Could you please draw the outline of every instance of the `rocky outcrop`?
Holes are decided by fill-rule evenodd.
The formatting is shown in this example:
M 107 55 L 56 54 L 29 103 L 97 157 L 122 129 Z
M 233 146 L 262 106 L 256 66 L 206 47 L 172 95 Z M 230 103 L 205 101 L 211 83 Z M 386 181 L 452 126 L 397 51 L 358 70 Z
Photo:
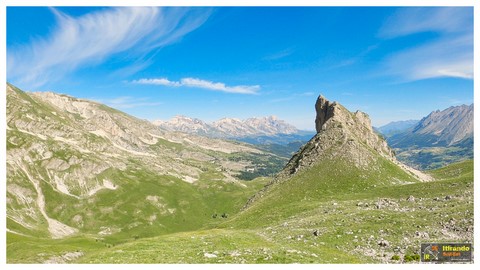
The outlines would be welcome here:
M 321 95 L 320 95 L 317 100 L 317 101 L 315 105 L 316 114 L 315 125 L 317 133 L 321 131 L 324 124 L 329 118 L 333 116 L 334 112 L 333 111 L 335 108 L 334 104 L 330 104 L 330 102 Z
M 320 95 L 315 105 L 316 115 L 315 123 L 317 134 L 294 155 L 279 176 L 283 177 L 291 175 L 318 162 L 324 158 L 336 157 L 345 159 L 350 161 L 353 166 L 366 168 L 373 162 L 372 153 L 378 154 L 388 159 L 394 159 L 394 154 L 383 138 L 379 136 L 373 131 L 370 120 L 367 114 L 359 111 L 352 113 L 337 102 L 330 102 L 324 97 Z
M 396 166 L 399 171 L 403 170 L 408 176 L 412 175 L 420 181 L 427 181 L 431 179 L 427 176 L 400 163 L 396 159 L 393 152 L 385 140 L 374 131 L 371 125 L 370 119 L 366 113 L 358 111 L 354 113 L 351 112 L 337 102 L 330 102 L 324 97 L 320 95 L 317 100 L 315 105 L 316 115 L 315 122 L 317 133 L 311 140 L 301 147 L 299 151 L 295 153 L 281 172 L 261 191 L 251 198 L 244 208 L 245 209 L 269 190 L 273 186 L 289 180 L 296 174 L 310 169 L 315 166 L 321 166 L 323 162 L 329 161 L 329 164 L 339 162 L 354 167 L 356 172 L 377 172 L 386 170 L 384 163 L 390 163 L 390 166 Z M 402 182 L 396 179 L 389 179 L 392 181 Z M 352 168 L 345 168 L 346 171 Z M 321 174 L 317 177 L 321 178 Z

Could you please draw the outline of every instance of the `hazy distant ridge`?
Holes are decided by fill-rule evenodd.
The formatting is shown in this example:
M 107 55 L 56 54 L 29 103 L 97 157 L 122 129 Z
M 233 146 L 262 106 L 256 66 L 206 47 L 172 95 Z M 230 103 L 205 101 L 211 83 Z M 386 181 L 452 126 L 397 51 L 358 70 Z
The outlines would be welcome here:
M 193 134 L 215 137 L 230 138 L 237 138 L 257 136 L 273 136 L 281 134 L 296 134 L 300 132 L 297 128 L 283 120 L 279 119 L 275 116 L 258 117 L 250 118 L 243 120 L 235 118 L 223 118 L 214 122 L 209 124 L 199 119 L 182 116 L 174 116 L 171 120 L 165 121 L 159 120 L 153 121 L 153 124 L 170 131 L 178 131 Z

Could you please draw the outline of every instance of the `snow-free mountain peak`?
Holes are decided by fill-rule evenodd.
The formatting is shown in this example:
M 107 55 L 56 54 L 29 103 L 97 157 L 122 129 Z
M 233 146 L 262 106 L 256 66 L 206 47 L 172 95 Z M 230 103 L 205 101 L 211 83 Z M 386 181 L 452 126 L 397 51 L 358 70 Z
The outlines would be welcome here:
M 171 131 L 177 131 L 194 134 L 212 137 L 231 138 L 239 138 L 257 136 L 274 136 L 282 134 L 295 134 L 299 132 L 297 128 L 276 116 L 256 117 L 249 118 L 244 120 L 236 118 L 223 118 L 209 124 L 199 119 L 182 116 L 174 116 L 171 120 L 165 121 L 157 120 L 152 122 L 161 128 Z
M 316 114 L 315 123 L 317 134 L 294 154 L 282 171 L 261 191 L 251 198 L 244 207 L 244 210 L 255 204 L 259 200 L 266 204 L 278 204 L 290 200 L 284 196 L 294 197 L 299 195 L 306 200 L 308 194 L 313 198 L 325 190 L 330 190 L 339 194 L 358 189 L 368 189 L 380 185 L 385 186 L 403 184 L 420 181 L 432 181 L 430 176 L 407 166 L 397 161 L 393 152 L 382 137 L 373 130 L 368 114 L 358 111 L 352 113 L 337 102 L 331 102 L 320 95 L 315 105 Z

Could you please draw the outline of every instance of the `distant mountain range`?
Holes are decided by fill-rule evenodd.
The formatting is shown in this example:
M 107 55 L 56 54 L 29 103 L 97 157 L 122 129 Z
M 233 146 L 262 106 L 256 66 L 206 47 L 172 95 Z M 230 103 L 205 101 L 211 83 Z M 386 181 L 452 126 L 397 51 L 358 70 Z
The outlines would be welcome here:
M 314 131 L 305 131 L 299 130 L 294 126 L 274 116 L 258 117 L 250 118 L 243 120 L 235 118 L 225 118 L 215 121 L 210 124 L 199 119 L 178 115 L 167 121 L 157 120 L 152 123 L 168 131 L 175 131 L 215 138 L 224 138 L 237 140 L 255 144 L 275 144 L 286 145 L 290 143 L 299 141 L 304 142 L 308 141 L 315 133 Z
M 249 118 L 245 120 L 234 118 L 223 118 L 210 124 L 196 118 L 192 118 L 180 115 L 178 115 L 167 121 L 158 120 L 151 122 L 154 124 L 164 129 L 171 131 L 178 131 L 186 133 L 219 137 L 235 137 L 262 136 L 271 136 L 279 134 L 294 134 L 300 132 L 297 128 L 290 124 L 273 116 Z
M 376 128 L 376 130 L 385 135 L 389 137 L 390 137 L 395 134 L 403 132 L 410 128 L 414 127 L 417 123 L 418 124 L 419 120 L 405 120 L 403 121 L 397 121 L 391 122 L 385 125 L 378 128 Z
M 453 106 L 441 111 L 437 110 L 430 113 L 430 114 L 414 124 L 414 120 L 393 122 L 379 128 L 378 129 L 386 138 L 390 146 L 396 150 L 399 159 L 413 166 L 424 169 L 429 169 L 439 167 L 446 164 L 466 159 L 473 158 L 473 115 L 474 111 L 473 104 L 469 105 Z
M 421 147 L 438 146 L 451 146 L 459 143 L 462 141 L 473 137 L 473 104 L 469 106 L 465 105 L 450 107 L 442 111 L 437 110 L 420 120 L 417 124 L 400 133 L 394 135 L 389 138 L 391 146 L 400 148 L 417 146 Z

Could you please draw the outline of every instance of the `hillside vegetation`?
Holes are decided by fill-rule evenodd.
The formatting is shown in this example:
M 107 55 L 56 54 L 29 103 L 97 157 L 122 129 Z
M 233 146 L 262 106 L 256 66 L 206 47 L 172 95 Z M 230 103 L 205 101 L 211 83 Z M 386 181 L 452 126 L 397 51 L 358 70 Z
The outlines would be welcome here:
M 432 182 L 413 183 L 399 186 L 379 186 L 364 190 L 333 194 L 331 189 L 321 195 L 298 198 L 269 211 L 267 205 L 261 204 L 233 217 L 229 217 L 221 223 L 210 223 L 204 229 L 167 234 L 151 238 L 125 239 L 124 243 L 119 244 L 87 235 L 59 240 L 23 236 L 7 233 L 7 262 L 41 262 L 52 260 L 63 262 L 90 263 L 295 263 L 371 263 L 378 262 L 401 263 L 416 263 L 420 243 L 431 241 L 444 241 L 473 242 L 473 161 L 466 161 L 428 172 L 437 178 Z M 68 261 L 69 255 L 75 258 Z
M 431 241 L 458 242 L 473 242 L 473 161 L 467 161 L 425 173 L 414 170 L 398 162 L 386 142 L 373 131 L 368 116 L 361 112 L 352 113 L 339 104 L 320 97 L 317 101 L 316 135 L 293 155 L 281 172 L 278 162 L 286 159 L 247 144 L 169 132 L 103 105 L 52 93 L 26 93 L 9 85 L 7 91 L 7 263 L 376 263 L 380 262 L 405 263 L 418 261 L 420 243 Z M 272 179 L 258 175 L 275 175 Z

